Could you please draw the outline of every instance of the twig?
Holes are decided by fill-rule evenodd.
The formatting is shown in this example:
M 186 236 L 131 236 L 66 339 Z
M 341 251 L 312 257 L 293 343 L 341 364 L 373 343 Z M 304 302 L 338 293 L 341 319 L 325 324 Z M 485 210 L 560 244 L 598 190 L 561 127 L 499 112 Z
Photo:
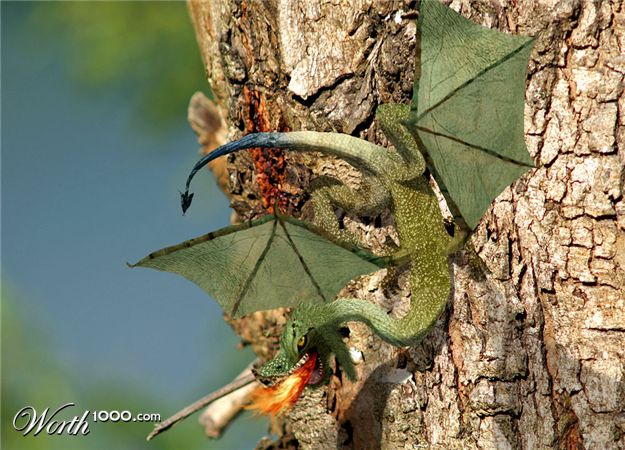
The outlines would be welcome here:
M 258 387 L 257 383 L 250 383 L 213 402 L 204 409 L 200 416 L 199 421 L 204 428 L 206 436 L 213 439 L 219 438 L 224 431 L 229 425 L 240 413 L 245 406 L 250 403 L 250 399 L 251 395 Z
M 254 375 L 250 373 L 239 377 L 230 383 L 215 391 L 201 398 L 190 405 L 189 405 L 167 419 L 155 425 L 154 429 L 146 438 L 148 441 L 171 427 L 212 402 L 242 387 L 255 381 Z

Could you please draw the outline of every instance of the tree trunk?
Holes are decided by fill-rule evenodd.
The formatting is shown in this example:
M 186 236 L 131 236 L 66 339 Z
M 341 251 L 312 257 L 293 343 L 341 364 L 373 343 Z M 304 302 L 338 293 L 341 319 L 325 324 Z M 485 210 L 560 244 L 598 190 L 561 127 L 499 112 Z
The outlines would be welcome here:
M 364 354 L 358 367 L 360 381 L 351 384 L 338 372 L 327 388 L 309 392 L 277 426 L 280 441 L 261 448 L 437 448 L 558 448 L 625 449 L 625 202 L 623 198 L 625 155 L 625 6 L 619 1 L 454 0 L 450 6 L 475 22 L 507 32 L 538 36 L 529 66 L 525 114 L 526 143 L 538 167 L 505 191 L 487 213 L 469 243 L 481 257 L 483 268 L 468 263 L 465 250 L 452 259 L 454 287 L 447 311 L 430 334 L 415 348 L 397 349 L 377 339 L 364 326 L 350 325 L 350 344 Z M 190 0 L 189 7 L 214 94 L 234 139 L 252 131 L 305 129 L 348 133 L 388 146 L 374 117 L 377 104 L 411 102 L 415 41 L 416 2 L 404 0 L 305 1 L 271 0 Z M 349 165 L 328 157 L 286 155 L 286 165 L 275 154 L 268 181 L 279 183 L 285 210 L 308 218 L 308 179 L 330 173 L 357 187 L 359 175 Z M 248 154 L 230 158 L 228 191 L 237 215 L 246 218 L 261 214 L 268 189 L 266 181 L 255 176 L 264 160 Z M 343 292 L 383 304 L 409 298 L 406 272 L 390 271 L 355 280 Z M 275 351 L 284 313 L 259 313 L 232 324 L 263 358 Z M 377 218 L 342 217 L 346 227 L 365 239 L 375 252 L 393 232 L 392 219 L 386 210 Z

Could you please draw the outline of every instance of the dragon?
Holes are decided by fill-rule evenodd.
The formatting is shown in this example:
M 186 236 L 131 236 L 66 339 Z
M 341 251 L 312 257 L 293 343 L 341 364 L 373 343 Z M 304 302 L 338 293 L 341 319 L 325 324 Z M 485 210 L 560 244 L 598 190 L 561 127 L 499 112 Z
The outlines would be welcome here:
M 181 197 L 183 213 L 189 208 L 193 197 L 189 192 L 190 183 L 197 172 L 215 158 L 251 148 L 278 148 L 299 152 L 318 152 L 344 159 L 362 173 L 362 183 L 356 191 L 337 181 L 322 178 L 313 184 L 312 197 L 316 224 L 330 240 L 343 248 L 348 245 L 363 247 L 362 243 L 339 226 L 335 212 L 336 207 L 357 215 L 372 215 L 387 207 L 394 219 L 401 247 L 386 262 L 410 264 L 410 309 L 404 317 L 394 318 L 383 308 L 368 301 L 352 298 L 327 299 L 313 269 L 299 252 L 283 220 L 277 217 L 252 272 L 257 277 L 260 265 L 280 239 L 290 245 L 323 301 L 310 298 L 277 298 L 268 303 L 249 299 L 250 306 L 240 310 L 243 296 L 250 293 L 250 276 L 237 288 L 237 300 L 220 301 L 221 291 L 215 292 L 214 279 L 201 274 L 190 275 L 186 266 L 205 260 L 210 248 L 203 249 L 200 256 L 182 256 L 189 249 L 215 240 L 216 234 L 156 252 L 136 265 L 180 273 L 204 287 L 233 315 L 280 306 L 295 306 L 281 337 L 279 351 L 274 358 L 254 370 L 257 379 L 268 388 L 258 393 L 255 408 L 275 415 L 296 401 L 305 386 L 318 387 L 328 383 L 333 356 L 351 381 L 357 378 L 355 367 L 340 329 L 348 322 L 362 322 L 384 341 L 399 347 L 414 345 L 425 336 L 445 309 L 452 284 L 448 258 L 460 248 L 492 202 L 503 190 L 534 165 L 524 144 L 523 117 L 526 68 L 533 42 L 531 38 L 506 34 L 474 24 L 435 0 L 422 0 L 417 25 L 420 47 L 411 105 L 387 104 L 378 106 L 375 117 L 394 148 L 386 148 L 349 135 L 308 131 L 254 133 L 224 145 L 202 158 L 192 169 Z M 430 175 L 435 179 L 455 219 L 453 225 L 445 221 L 430 181 Z M 382 264 L 365 265 L 347 278 L 378 269 Z M 242 231 L 231 229 L 221 235 L 231 236 Z M 247 227 L 269 226 L 265 220 Z

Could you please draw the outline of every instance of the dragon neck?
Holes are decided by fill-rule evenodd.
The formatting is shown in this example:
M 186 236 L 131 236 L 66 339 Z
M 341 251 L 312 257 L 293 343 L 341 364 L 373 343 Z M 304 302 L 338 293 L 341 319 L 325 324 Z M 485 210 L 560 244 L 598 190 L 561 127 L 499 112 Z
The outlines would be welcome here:
M 404 317 L 398 319 L 392 318 L 384 308 L 365 300 L 341 298 L 329 303 L 315 306 L 316 311 L 307 310 L 308 314 L 313 313 L 313 317 L 325 326 L 329 326 L 336 329 L 348 322 L 361 322 L 365 324 L 383 340 L 396 346 L 408 346 L 416 344 L 431 328 L 442 311 L 437 309 L 435 312 L 422 310 L 412 307 Z

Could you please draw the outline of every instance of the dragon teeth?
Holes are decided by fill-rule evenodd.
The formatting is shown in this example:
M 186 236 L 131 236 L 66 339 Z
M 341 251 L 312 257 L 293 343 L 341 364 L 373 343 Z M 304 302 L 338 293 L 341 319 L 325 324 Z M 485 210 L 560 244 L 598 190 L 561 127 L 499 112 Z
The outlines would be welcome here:
M 302 356 L 302 357 L 296 364 L 288 373 L 289 375 L 296 371 L 298 369 L 304 364 L 306 363 L 309 358 L 309 356 L 307 353 Z

